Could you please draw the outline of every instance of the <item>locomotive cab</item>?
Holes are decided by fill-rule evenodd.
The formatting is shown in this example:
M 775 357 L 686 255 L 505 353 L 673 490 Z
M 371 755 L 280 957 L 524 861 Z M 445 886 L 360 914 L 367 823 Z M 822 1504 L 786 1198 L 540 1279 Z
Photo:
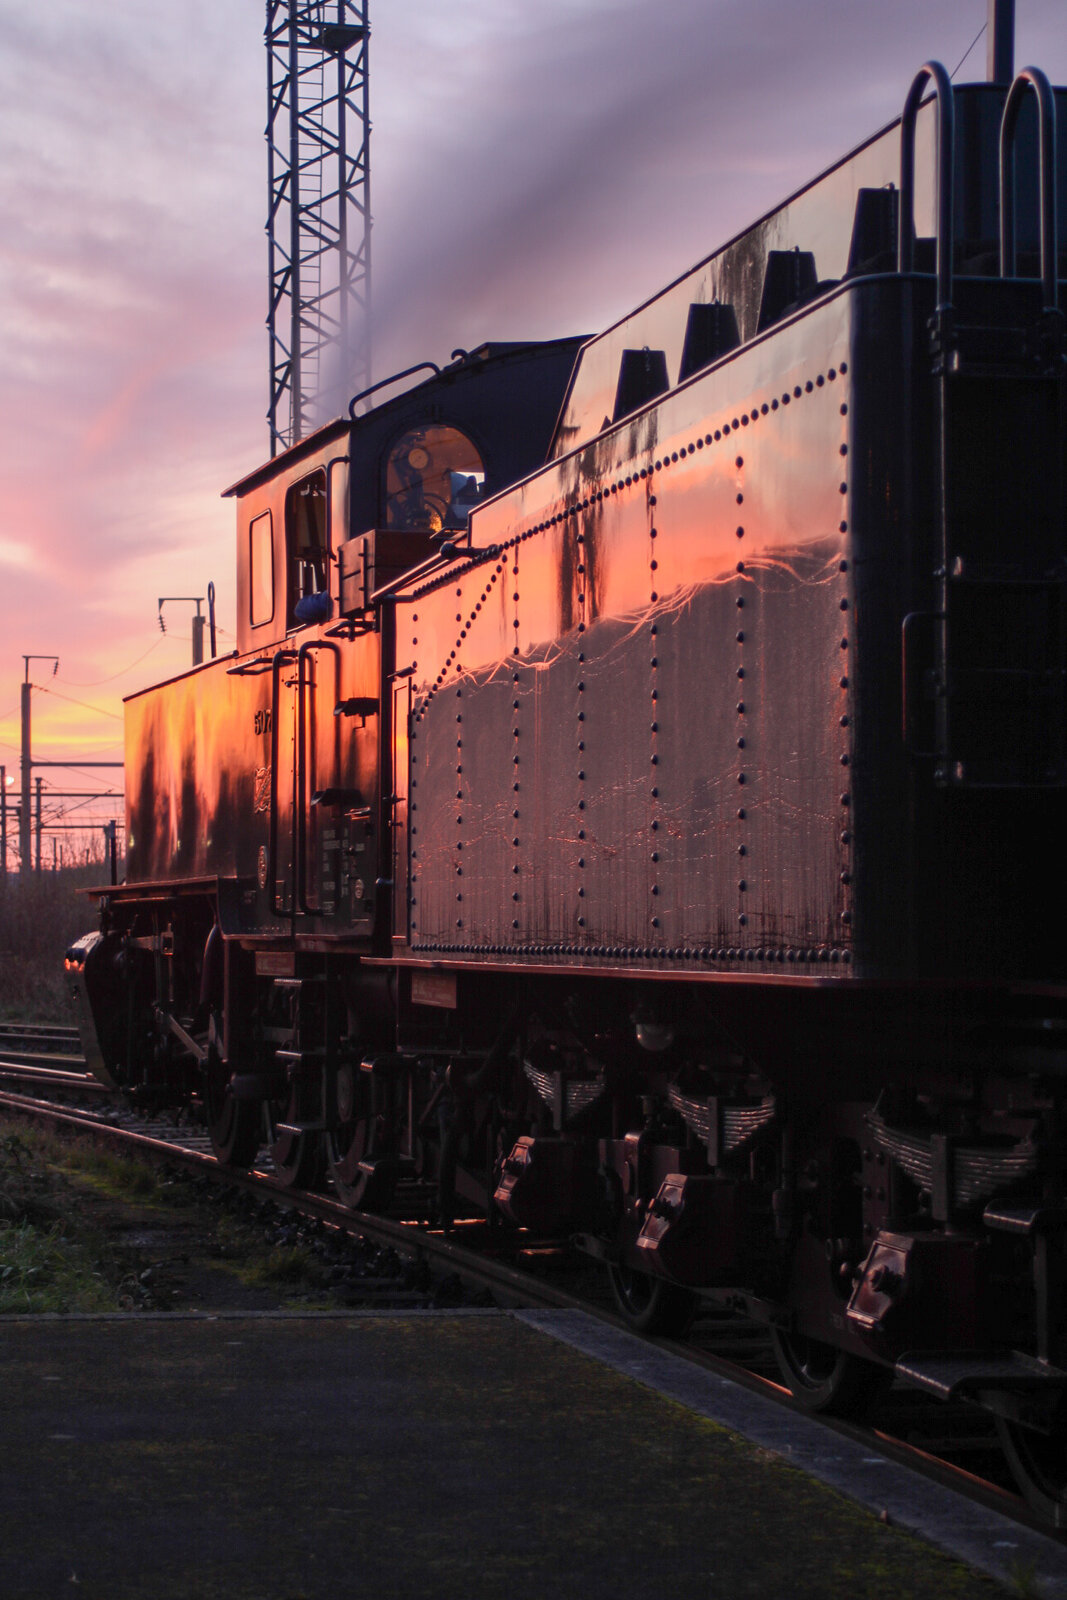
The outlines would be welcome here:
M 487 344 L 470 353 L 458 351 L 449 367 L 364 414 L 356 414 L 357 396 L 347 418 L 334 420 L 224 491 L 237 500 L 237 612 L 239 656 L 278 645 L 296 630 L 368 610 L 373 592 L 434 556 L 450 534 L 463 536 L 471 513 L 485 500 L 541 466 L 547 454 L 563 394 L 582 340 L 576 338 L 537 343 Z

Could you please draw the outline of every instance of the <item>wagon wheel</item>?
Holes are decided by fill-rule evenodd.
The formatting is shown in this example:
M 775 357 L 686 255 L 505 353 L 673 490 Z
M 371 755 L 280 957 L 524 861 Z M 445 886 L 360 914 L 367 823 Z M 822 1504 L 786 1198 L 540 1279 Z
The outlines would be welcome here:
M 256 1101 L 235 1099 L 230 1089 L 230 1067 L 221 1061 L 213 1036 L 209 1042 L 204 1068 L 203 1096 L 208 1132 L 214 1154 L 220 1165 L 236 1170 L 246 1170 L 253 1164 L 260 1145 L 261 1133 L 260 1107 Z
M 325 1137 L 325 1150 L 329 1174 L 340 1199 L 349 1207 L 370 1211 L 383 1210 L 388 1204 L 396 1183 L 397 1163 L 390 1158 L 389 1118 L 373 1108 L 370 1080 L 354 1063 L 342 1063 L 337 1072 L 335 1118 Z
M 626 1266 L 608 1263 L 609 1282 L 616 1305 L 624 1320 L 636 1332 L 681 1336 L 689 1326 L 696 1310 L 696 1298 L 687 1290 Z
M 772 1328 L 771 1333 L 775 1356 L 785 1383 L 796 1401 L 807 1411 L 844 1415 L 862 1411 L 888 1384 L 892 1376 L 876 1364 L 824 1342 L 778 1328 Z
M 297 1124 L 314 1114 L 314 1108 L 308 1105 L 310 1097 L 307 1089 L 297 1080 L 276 1098 L 266 1102 L 265 1111 L 268 1143 L 276 1177 L 284 1187 L 311 1189 L 321 1186 L 323 1174 L 323 1150 L 319 1134 L 312 1131 L 289 1131 Z
M 996 1423 L 1001 1445 L 1020 1491 L 1027 1503 L 1044 1521 L 1057 1528 L 1067 1527 L 1067 1415 L 1061 1413 L 1048 1434 L 997 1415 Z

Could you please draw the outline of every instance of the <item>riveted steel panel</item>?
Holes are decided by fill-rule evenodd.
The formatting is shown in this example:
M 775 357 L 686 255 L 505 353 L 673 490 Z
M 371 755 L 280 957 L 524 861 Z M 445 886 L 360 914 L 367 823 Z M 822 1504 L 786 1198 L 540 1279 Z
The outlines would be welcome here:
M 842 294 L 475 514 L 474 544 L 504 546 L 500 559 L 465 565 L 413 601 L 408 636 L 413 663 L 413 777 L 419 813 L 413 943 L 416 948 L 700 953 L 703 960 L 774 959 L 793 946 L 850 946 L 840 822 L 850 749 L 840 640 L 847 635 L 847 401 L 848 301 Z

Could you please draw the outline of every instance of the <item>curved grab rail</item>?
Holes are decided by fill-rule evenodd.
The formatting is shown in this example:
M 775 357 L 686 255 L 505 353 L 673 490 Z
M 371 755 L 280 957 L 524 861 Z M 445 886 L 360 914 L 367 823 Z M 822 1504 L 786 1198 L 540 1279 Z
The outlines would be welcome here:
M 937 100 L 937 137 L 936 160 L 937 191 L 936 210 L 937 229 L 936 246 L 937 310 L 941 312 L 951 307 L 953 242 L 954 108 L 952 85 L 948 74 L 942 63 L 930 61 L 922 66 L 912 83 L 901 118 L 901 152 L 900 211 L 898 233 L 898 272 L 912 272 L 914 259 L 914 152 L 916 119 L 927 83 L 932 83 Z
M 999 155 L 1000 253 L 999 269 L 1002 277 L 1015 275 L 1015 136 L 1022 103 L 1031 89 L 1036 96 L 1038 109 L 1039 198 L 1040 216 L 1040 264 L 1044 309 L 1055 310 L 1058 305 L 1058 261 L 1055 97 L 1045 73 L 1034 67 L 1025 67 L 1015 77 L 1005 102 L 1000 131 Z
M 431 370 L 440 377 L 441 369 L 435 362 L 426 360 L 376 382 L 353 396 L 349 403 L 348 413 L 351 420 L 356 421 L 356 407 L 359 402 L 381 389 L 423 370 Z

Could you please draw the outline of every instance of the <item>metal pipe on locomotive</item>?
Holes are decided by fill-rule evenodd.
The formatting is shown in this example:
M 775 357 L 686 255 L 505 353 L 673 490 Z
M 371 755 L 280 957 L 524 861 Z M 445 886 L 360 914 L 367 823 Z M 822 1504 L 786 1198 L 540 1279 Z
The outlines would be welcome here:
M 370 411 L 333 422 L 237 483 L 238 650 L 126 701 L 127 878 L 99 892 L 101 926 L 67 954 L 90 1061 L 103 1080 L 142 1102 L 197 1102 L 221 1162 L 248 1165 L 265 1137 L 284 1181 L 331 1181 L 350 1204 L 443 1222 L 478 1214 L 530 1236 L 569 1235 L 605 1262 L 620 1308 L 636 1327 L 681 1326 L 703 1296 L 766 1319 L 790 1387 L 811 1408 L 845 1408 L 891 1377 L 992 1411 L 1027 1495 L 1053 1521 L 1066 1517 L 1067 973 L 1059 927 L 1065 749 L 1063 236 L 1066 98 L 1032 68 L 1007 85 L 953 86 L 934 63 L 918 74 L 901 118 L 600 337 L 539 345 L 485 346 Z

